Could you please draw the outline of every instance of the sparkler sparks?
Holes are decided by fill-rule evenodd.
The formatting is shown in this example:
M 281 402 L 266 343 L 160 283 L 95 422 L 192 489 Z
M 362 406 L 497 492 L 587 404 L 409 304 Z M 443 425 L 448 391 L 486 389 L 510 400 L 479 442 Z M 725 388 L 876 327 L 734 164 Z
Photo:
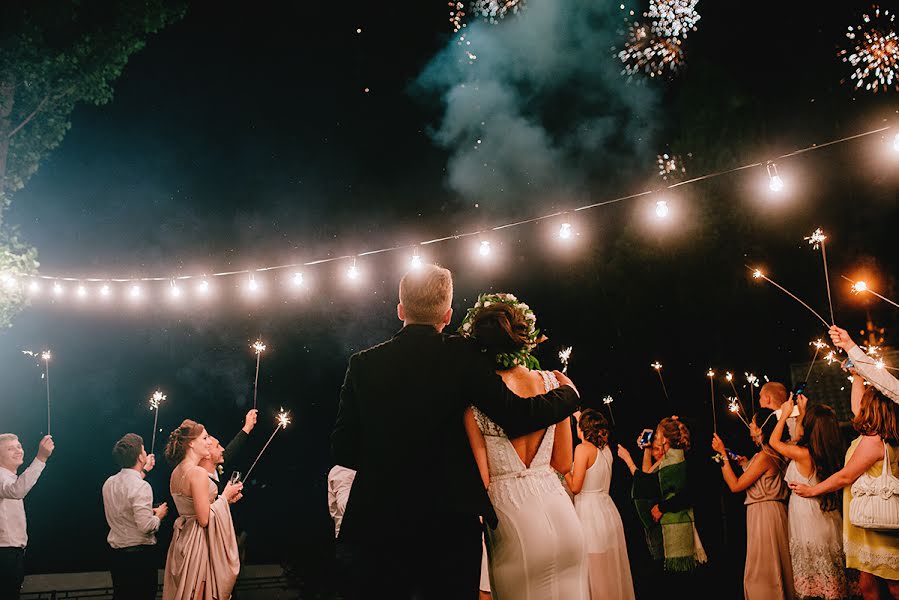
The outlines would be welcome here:
M 257 339 L 250 347 L 253 349 L 256 355 L 256 366 L 254 382 L 254 403 L 253 408 L 256 409 L 257 405 L 258 381 L 260 368 L 261 354 L 266 350 L 266 346 L 261 339 Z
M 676 178 L 678 176 L 686 173 L 684 162 L 680 157 L 664 153 L 657 156 L 658 174 L 665 180 Z
M 875 5 L 871 14 L 866 13 L 862 15 L 862 24 L 855 27 L 848 26 L 846 36 L 852 47 L 840 51 L 838 55 L 855 69 L 850 78 L 855 81 L 855 88 L 867 90 L 876 93 L 881 90 L 887 91 L 892 87 L 899 91 L 899 38 L 894 28 L 895 15 L 888 10 L 882 10 Z
M 829 281 L 828 264 L 827 266 L 825 239 L 827 239 L 821 228 L 817 228 L 812 234 L 804 239 L 816 250 L 820 247 L 822 254 L 823 267 L 824 271 L 826 288 L 831 318 L 831 324 L 835 323 L 832 299 Z
M 739 413 L 740 409 L 739 404 L 736 397 L 730 397 L 728 400 L 728 410 L 732 413 Z
M 284 411 L 282 407 L 276 418 L 278 427 L 285 429 L 291 422 L 290 416 L 288 411 Z
M 820 245 L 826 240 L 826 236 L 823 233 L 822 229 L 818 227 L 811 235 L 804 238 L 815 250 L 819 249 Z
M 717 434 L 717 416 L 716 412 L 715 399 L 714 382 L 715 372 L 713 369 L 709 368 L 706 375 L 709 379 L 710 384 L 711 402 L 711 406 L 713 418 L 713 431 Z
M 879 359 L 875 360 L 874 365 L 876 369 L 880 370 L 884 369 L 885 365 L 883 359 L 877 358 Z
M 161 402 L 166 400 L 167 396 L 160 391 L 161 390 L 156 390 L 152 395 L 150 399 L 150 410 L 158 410 Z
M 662 368 L 662 364 L 657 361 L 652 363 L 651 364 L 650 366 L 657 371 L 660 371 Z
M 892 305 L 899 308 L 899 304 L 892 300 L 883 296 L 869 287 L 865 281 L 858 281 L 854 282 L 850 279 L 844 276 L 841 277 L 853 284 L 851 289 L 852 293 L 857 294 L 864 292 L 867 292 Z
M 567 347 L 559 352 L 559 358 L 563 366 L 562 373 L 567 373 L 567 370 L 572 352 L 573 347 Z
M 753 374 L 749 373 L 744 373 L 745 378 L 751 387 L 759 387 L 759 381 L 758 377 Z
M 284 410 L 282 406 L 276 417 L 276 426 L 272 434 L 259 453 L 244 477 L 244 481 L 248 481 L 250 474 L 269 445 L 279 431 L 287 428 L 287 425 L 291 423 L 289 412 Z
M 266 346 L 260 339 L 255 342 L 250 346 L 254 351 L 258 355 L 266 350 Z
M 608 395 L 603 398 L 603 403 L 606 405 L 610 405 L 614 402 L 614 398 L 612 396 Z
M 670 402 L 670 398 L 667 392 L 667 389 L 661 372 L 663 365 L 658 361 L 654 361 L 650 366 L 656 371 L 658 376 L 666 399 Z
M 810 346 L 814 346 L 817 350 L 820 350 L 828 347 L 826 343 L 820 338 L 819 338 L 809 343 Z
M 154 411 L 154 417 L 153 432 L 151 438 L 151 450 L 150 454 L 153 454 L 155 450 L 155 441 L 157 430 L 159 409 L 161 403 L 167 399 L 167 396 L 157 389 L 150 397 L 150 410 Z

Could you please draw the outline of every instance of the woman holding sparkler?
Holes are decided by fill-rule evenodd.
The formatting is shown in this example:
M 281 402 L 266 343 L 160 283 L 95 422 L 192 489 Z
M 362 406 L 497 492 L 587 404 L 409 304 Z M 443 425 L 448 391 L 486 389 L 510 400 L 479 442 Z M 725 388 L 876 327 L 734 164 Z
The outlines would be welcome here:
M 790 496 L 788 514 L 791 559 L 797 598 L 822 598 L 826 600 L 840 600 L 846 596 L 847 586 L 842 535 L 842 502 L 838 492 L 832 492 L 815 499 L 804 498 L 795 494 Z M 789 484 L 798 483 L 813 486 L 842 468 L 845 447 L 837 416 L 833 409 L 825 405 L 814 405 L 801 412 L 801 436 L 796 443 L 781 442 L 787 420 L 793 409 L 792 395 L 781 407 L 781 413 L 770 439 L 771 448 L 790 461 L 784 478 Z
M 228 483 L 220 497 L 214 482 L 199 462 L 210 455 L 209 437 L 203 425 L 190 420 L 185 420 L 171 434 L 165 449 L 165 456 L 170 463 L 176 465 L 170 480 L 170 490 L 179 514 L 174 524 L 174 531 L 166 562 L 163 595 L 163 600 L 224 600 L 230 598 L 240 567 L 237 544 L 229 505 L 241 499 L 242 483 Z
M 888 461 L 886 472 L 899 478 L 899 409 L 896 404 L 871 386 L 864 391 L 859 407 L 853 406 L 855 417 L 852 424 L 860 435 L 851 444 L 847 452 L 844 467 L 823 481 L 812 486 L 799 483 L 790 483 L 793 493 L 804 498 L 813 498 L 843 489 L 843 536 L 847 567 L 860 570 L 859 584 L 865 599 L 886 598 L 885 591 L 894 598 L 899 598 L 899 533 L 858 527 L 850 522 L 850 507 L 853 497 L 852 485 L 864 475 L 879 479 L 884 471 L 884 458 Z M 853 385 L 862 388 L 861 378 L 856 376 Z
M 500 427 L 477 408 L 471 407 L 465 413 L 465 428 L 490 499 L 498 518 L 497 528 L 487 530 L 491 592 L 497 600 L 528 598 L 551 600 L 587 600 L 589 596 L 585 540 L 577 514 L 556 473 L 566 473 L 571 469 L 573 449 L 569 418 L 545 429 L 510 439 Z M 488 294 L 480 297 L 463 322 L 461 332 L 476 339 L 497 364 L 497 372 L 510 390 L 521 397 L 529 397 L 560 387 L 553 373 L 540 370 L 530 351 L 541 341 L 534 314 L 529 307 L 510 294 Z
M 581 443 L 575 448 L 573 470 L 565 476 L 569 488 L 575 495 L 575 509 L 583 527 L 587 549 L 588 577 L 591 598 L 595 600 L 635 599 L 622 520 L 619 513 L 609 494 L 612 472 L 613 457 L 608 445 L 609 427 L 605 417 L 598 411 L 587 409 L 579 415 L 577 431 Z
M 747 548 L 744 575 L 744 593 L 746 600 L 791 600 L 794 596 L 793 572 L 790 555 L 786 502 L 789 492 L 783 477 L 786 464 L 785 459 L 771 447 L 770 443 L 776 424 L 776 413 L 769 408 L 759 408 L 750 423 L 750 435 L 761 450 L 749 460 L 742 475 L 737 477 L 730 465 L 725 444 L 717 434 L 713 434 L 712 448 L 719 454 L 716 458 L 721 465 L 723 479 L 733 493 L 746 492 L 747 518 Z

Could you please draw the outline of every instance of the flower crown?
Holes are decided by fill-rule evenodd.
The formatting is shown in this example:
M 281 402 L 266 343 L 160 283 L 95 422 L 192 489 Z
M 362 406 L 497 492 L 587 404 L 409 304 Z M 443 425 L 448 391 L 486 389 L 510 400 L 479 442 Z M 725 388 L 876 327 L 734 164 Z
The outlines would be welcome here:
M 524 347 L 515 352 L 497 354 L 496 359 L 497 365 L 506 368 L 511 368 L 516 365 L 520 365 L 532 370 L 540 368 L 539 361 L 530 354 L 541 341 L 540 330 L 536 328 L 536 316 L 528 305 L 518 300 L 514 295 L 506 293 L 486 294 L 479 295 L 474 306 L 468 310 L 458 331 L 463 336 L 470 337 L 474 319 L 480 310 L 495 304 L 505 304 L 512 307 L 516 311 L 522 314 L 528 326 L 526 334 L 527 341 Z

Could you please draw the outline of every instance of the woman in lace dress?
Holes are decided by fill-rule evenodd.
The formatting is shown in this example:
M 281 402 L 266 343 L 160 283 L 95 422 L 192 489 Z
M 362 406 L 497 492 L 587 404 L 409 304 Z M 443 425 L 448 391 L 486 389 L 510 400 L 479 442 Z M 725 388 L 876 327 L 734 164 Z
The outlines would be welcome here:
M 635 598 L 623 526 L 619 512 L 609 494 L 612 471 L 613 457 L 608 445 L 608 422 L 600 412 L 587 408 L 580 415 L 578 422 L 578 436 L 582 442 L 576 448 L 572 470 L 566 477 L 569 488 L 575 495 L 575 509 L 583 528 L 587 550 L 589 587 L 592 600 L 631 600 Z
M 887 467 L 895 478 L 899 476 L 899 406 L 872 387 L 865 389 L 861 376 L 855 376 L 852 394 L 853 426 L 860 435 L 850 445 L 846 455 L 844 467 L 823 481 L 812 486 L 800 483 L 790 484 L 794 494 L 807 498 L 812 498 L 843 489 L 843 537 L 847 566 L 860 571 L 859 585 L 865 599 L 899 598 L 899 532 L 866 529 L 854 526 L 849 520 L 849 507 L 852 500 L 852 485 L 863 475 L 880 478 L 884 467 L 884 456 L 888 461 Z
M 789 500 L 788 519 L 791 557 L 797 599 L 820 598 L 827 600 L 839 600 L 847 596 L 847 583 L 843 550 L 841 500 L 839 492 L 831 492 L 814 500 L 793 494 Z M 793 397 L 781 406 L 780 418 L 770 440 L 771 447 L 790 461 L 785 476 L 786 482 L 814 485 L 841 469 L 845 447 L 836 414 L 830 407 L 821 404 L 804 409 L 804 398 L 800 396 L 801 420 L 800 436 L 795 445 L 781 441 L 785 425 L 793 409 Z
M 755 414 L 750 426 L 750 432 L 755 442 L 762 449 L 746 463 L 745 472 L 737 478 L 727 458 L 725 443 L 714 433 L 712 447 L 717 452 L 722 468 L 722 476 L 731 491 L 735 493 L 746 491 L 747 547 L 744 575 L 744 595 L 746 600 L 791 600 L 794 596 L 793 574 L 789 548 L 786 502 L 789 492 L 783 478 L 786 462 L 770 445 L 769 441 L 772 436 L 776 422 L 775 412 L 768 408 L 761 408 Z
M 209 437 L 203 425 L 186 419 L 171 434 L 165 450 L 166 459 L 176 466 L 171 475 L 170 490 L 179 514 L 174 524 L 174 532 L 167 556 L 164 577 L 163 600 L 229 600 L 240 569 L 237 545 L 229 505 L 241 498 L 242 483 L 228 484 L 218 497 L 217 488 L 205 469 L 197 464 L 210 455 Z
M 557 425 L 512 440 L 486 415 L 471 407 L 465 414 L 465 426 L 489 496 L 498 517 L 498 527 L 487 532 L 491 590 L 496 600 L 588 600 L 586 553 L 580 522 L 556 472 L 568 473 L 572 463 L 572 438 L 567 418 Z M 462 332 L 476 338 L 487 352 L 496 357 L 498 372 L 508 387 L 520 397 L 529 397 L 557 387 L 559 381 L 550 373 L 530 369 L 537 365 L 530 352 L 539 342 L 534 315 L 528 307 L 508 293 L 482 296 L 463 322 Z

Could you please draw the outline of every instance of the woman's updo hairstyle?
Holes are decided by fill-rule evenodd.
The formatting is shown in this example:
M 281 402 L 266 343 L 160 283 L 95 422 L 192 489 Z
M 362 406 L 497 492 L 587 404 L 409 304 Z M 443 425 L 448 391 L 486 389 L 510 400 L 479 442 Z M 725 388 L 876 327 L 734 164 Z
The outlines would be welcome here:
M 583 434 L 584 439 L 596 446 L 600 450 L 608 445 L 609 427 L 608 421 L 602 413 L 593 409 L 586 409 L 582 411 L 578 420 L 578 424 Z
M 490 354 L 494 355 L 515 353 L 527 347 L 529 341 L 528 334 L 530 327 L 525 315 L 508 304 L 502 303 L 494 303 L 481 309 L 475 314 L 472 322 L 471 334 Z
M 691 445 L 690 436 L 690 432 L 684 423 L 677 416 L 673 416 L 662 419 L 658 425 L 658 429 L 668 442 L 670 448 L 676 449 L 689 450 Z
M 203 425 L 194 421 L 189 419 L 185 419 L 180 426 L 171 432 L 170 436 L 165 448 L 165 458 L 170 464 L 174 466 L 180 463 L 187 454 L 188 446 L 192 441 L 200 437 L 204 429 Z

